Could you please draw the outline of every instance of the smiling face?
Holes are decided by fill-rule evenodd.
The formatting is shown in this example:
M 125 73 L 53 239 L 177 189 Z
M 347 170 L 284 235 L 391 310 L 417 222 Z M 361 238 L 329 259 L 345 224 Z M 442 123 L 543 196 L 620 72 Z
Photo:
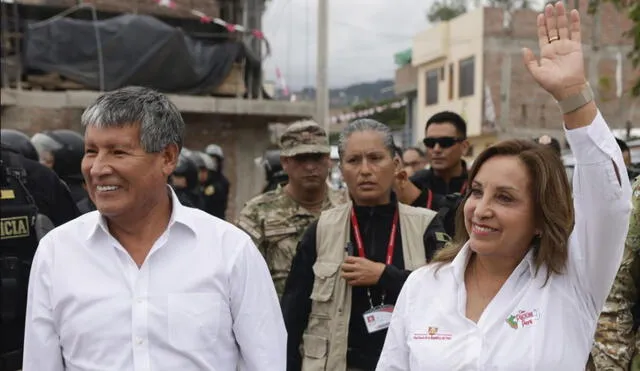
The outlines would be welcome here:
M 98 128 L 88 125 L 85 134 L 85 153 L 82 163 L 82 171 L 87 187 L 88 194 L 100 212 L 105 216 L 113 218 L 124 216 L 130 217 L 144 216 L 147 211 L 155 206 L 163 197 L 167 197 L 166 181 L 175 168 L 178 156 L 178 147 L 172 144 L 167 146 L 163 151 L 155 153 L 146 153 L 140 144 L 140 125 L 129 125 L 121 127 Z
M 534 236 L 537 232 L 535 224 L 535 212 L 532 200 L 531 183 L 530 177 L 524 164 L 515 156 L 494 156 L 482 164 L 471 184 L 470 194 L 464 205 L 464 217 L 465 227 L 469 235 L 470 248 L 479 255 L 484 255 L 520 258 L 526 254 Z
M 359 205 L 370 206 L 388 203 L 391 190 L 395 180 L 395 172 L 399 163 L 398 159 L 394 158 L 384 143 L 382 134 L 372 130 L 353 132 L 347 140 L 341 159 L 341 169 L 344 180 L 355 203 Z

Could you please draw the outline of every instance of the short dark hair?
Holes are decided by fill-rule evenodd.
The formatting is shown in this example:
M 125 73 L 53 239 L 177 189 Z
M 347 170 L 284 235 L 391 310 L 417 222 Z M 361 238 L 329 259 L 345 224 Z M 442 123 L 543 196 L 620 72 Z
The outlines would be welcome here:
M 402 161 L 403 149 L 401 147 L 394 144 L 394 156 L 398 156 L 400 159 L 400 161 Z
M 618 145 L 621 151 L 622 152 L 626 152 L 630 151 L 630 149 L 626 143 L 626 142 L 618 138 L 615 138 Z
M 466 139 L 467 135 L 467 125 L 465 120 L 461 116 L 454 112 L 448 111 L 442 111 L 431 116 L 428 120 L 425 127 L 425 132 L 431 124 L 436 124 L 451 123 L 456 129 L 456 130 L 462 139 Z
M 423 150 L 418 147 L 409 147 L 405 149 L 404 150 L 401 154 L 401 157 L 406 152 L 411 150 L 416 152 L 421 157 L 425 157 L 425 154 Z

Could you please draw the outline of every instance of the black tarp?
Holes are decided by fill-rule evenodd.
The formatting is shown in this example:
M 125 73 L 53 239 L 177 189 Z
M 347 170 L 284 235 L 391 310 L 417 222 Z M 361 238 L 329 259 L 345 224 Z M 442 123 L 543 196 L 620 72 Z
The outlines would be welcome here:
M 245 80 L 259 81 L 260 62 L 250 54 L 244 43 L 229 40 L 216 43 L 193 39 L 180 29 L 175 28 L 151 16 L 128 14 L 95 22 L 100 35 L 104 75 L 104 90 L 108 91 L 131 85 L 145 86 L 167 93 L 180 93 L 196 95 L 209 94 L 220 85 L 230 72 L 233 62 L 245 60 Z M 25 37 L 24 62 L 28 69 L 58 74 L 68 79 L 82 84 L 89 89 L 100 90 L 100 77 L 98 45 L 96 41 L 94 22 L 69 18 L 55 18 L 44 22 L 29 23 Z

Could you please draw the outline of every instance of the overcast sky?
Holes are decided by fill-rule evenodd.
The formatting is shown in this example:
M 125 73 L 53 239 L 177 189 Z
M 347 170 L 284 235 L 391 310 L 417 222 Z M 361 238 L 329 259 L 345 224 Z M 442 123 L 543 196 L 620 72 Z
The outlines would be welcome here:
M 379 79 L 393 79 L 395 68 L 393 56 L 395 53 L 411 47 L 412 36 L 429 27 L 426 17 L 426 12 L 433 0 L 329 0 L 330 4 L 329 29 L 329 81 L 331 87 L 342 87 L 358 82 L 367 82 Z M 270 0 L 263 18 L 263 30 L 272 47 L 272 54 L 265 62 L 266 79 L 276 81 L 275 67 L 279 68 L 290 89 L 295 90 L 305 86 L 315 86 L 317 38 L 316 21 L 318 0 Z M 470 0 L 473 3 L 482 0 Z
M 331 87 L 345 86 L 357 82 L 364 82 L 392 78 L 395 67 L 393 57 L 394 53 L 410 48 L 413 35 L 428 27 L 426 19 L 426 9 L 430 1 L 424 0 L 330 0 L 329 36 L 329 79 Z M 275 70 L 278 66 L 290 89 L 296 90 L 304 86 L 314 86 L 316 77 L 317 23 L 317 0 L 271 0 L 268 4 L 263 20 L 263 30 L 272 47 L 272 54 L 264 65 L 267 78 L 276 81 Z

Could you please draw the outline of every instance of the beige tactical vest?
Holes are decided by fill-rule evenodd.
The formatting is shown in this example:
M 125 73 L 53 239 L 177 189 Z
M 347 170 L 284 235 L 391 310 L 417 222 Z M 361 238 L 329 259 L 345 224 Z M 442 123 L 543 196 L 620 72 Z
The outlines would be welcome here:
M 315 278 L 311 295 L 312 305 L 307 328 L 303 336 L 303 360 L 302 371 L 345 371 L 346 365 L 347 341 L 352 299 L 351 288 L 340 276 L 339 269 L 347 255 L 345 247 L 350 238 L 350 215 L 352 204 L 350 202 L 322 212 L 318 222 L 316 238 L 317 244 L 317 259 L 313 267 Z M 426 229 L 436 214 L 431 210 L 399 204 L 399 221 L 405 269 L 414 270 L 426 264 L 423 236 Z

